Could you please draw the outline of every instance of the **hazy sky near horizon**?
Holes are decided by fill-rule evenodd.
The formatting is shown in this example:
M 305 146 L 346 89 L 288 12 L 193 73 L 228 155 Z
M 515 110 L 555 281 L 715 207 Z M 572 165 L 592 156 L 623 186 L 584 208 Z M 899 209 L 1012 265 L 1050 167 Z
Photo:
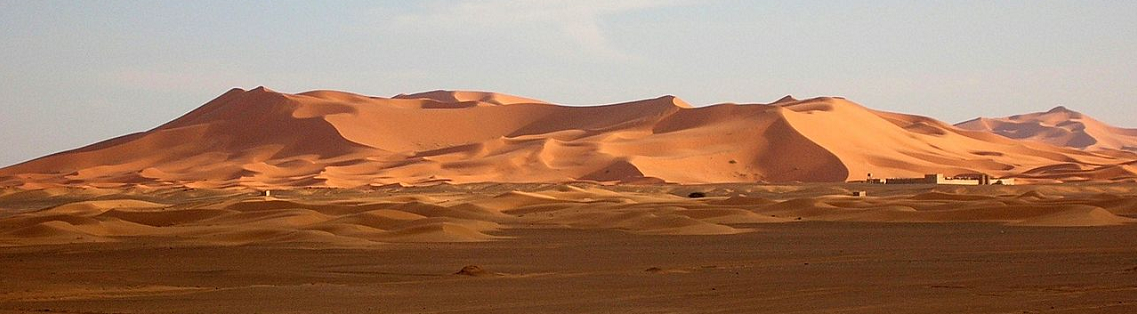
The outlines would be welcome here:
M 328 88 L 378 96 L 442 89 L 488 90 L 572 105 L 591 105 L 675 95 L 697 106 L 723 102 L 766 103 L 790 93 L 799 98 L 828 95 L 843 96 L 871 108 L 928 116 L 953 123 L 980 116 L 1001 116 L 1045 110 L 1060 104 L 1121 127 L 1137 126 L 1137 1 L 501 1 L 0 1 L 0 167 L 157 126 L 195 108 L 233 87 L 252 88 L 261 85 L 286 93 Z

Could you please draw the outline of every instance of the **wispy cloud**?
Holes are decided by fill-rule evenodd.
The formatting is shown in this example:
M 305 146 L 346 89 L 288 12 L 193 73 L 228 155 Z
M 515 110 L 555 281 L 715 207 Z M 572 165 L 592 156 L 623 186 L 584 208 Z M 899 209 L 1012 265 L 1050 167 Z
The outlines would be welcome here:
M 615 1 L 593 0 L 555 0 L 549 1 L 527 0 L 490 0 L 486 1 L 436 1 L 425 3 L 418 12 L 400 12 L 392 15 L 388 22 L 393 26 L 422 28 L 426 27 L 456 29 L 521 30 L 552 26 L 559 38 L 547 38 L 550 40 L 567 41 L 582 51 L 597 57 L 621 60 L 634 59 L 631 55 L 623 51 L 611 42 L 601 22 L 604 17 L 635 11 L 683 5 L 691 2 L 684 0 L 631 0 Z

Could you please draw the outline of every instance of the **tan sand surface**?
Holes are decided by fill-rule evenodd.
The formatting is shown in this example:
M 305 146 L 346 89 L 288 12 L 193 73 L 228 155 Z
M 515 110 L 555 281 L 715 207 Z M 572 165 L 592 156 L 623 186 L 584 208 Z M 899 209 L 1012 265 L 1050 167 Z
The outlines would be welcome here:
M 1137 228 L 1126 226 L 1083 228 L 1020 227 L 976 223 L 888 224 L 833 222 L 752 225 L 762 232 L 709 236 L 638 235 L 616 231 L 560 228 L 511 229 L 496 233 L 502 239 L 486 242 L 388 244 L 363 248 L 314 248 L 276 243 L 235 246 L 183 246 L 151 241 L 0 248 L 0 313 L 661 313 L 1133 313 L 1137 308 Z M 479 275 L 455 274 L 471 264 L 485 271 Z

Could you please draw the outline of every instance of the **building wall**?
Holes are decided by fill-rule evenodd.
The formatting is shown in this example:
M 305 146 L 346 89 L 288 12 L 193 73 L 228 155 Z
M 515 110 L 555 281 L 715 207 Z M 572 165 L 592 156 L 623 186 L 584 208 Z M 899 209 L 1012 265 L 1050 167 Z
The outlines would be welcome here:
M 932 179 L 930 180 L 926 178 L 889 178 L 884 181 L 885 184 L 936 184 L 936 180 Z
M 993 184 L 1014 185 L 1014 178 L 996 179 L 992 179 L 984 175 L 978 178 L 949 178 L 942 174 L 929 174 L 921 178 L 898 178 L 876 179 L 867 180 L 868 183 L 899 184 L 927 184 L 950 185 L 988 185 Z
M 980 185 L 980 180 L 962 179 L 949 179 L 941 178 L 936 181 L 936 184 L 947 185 Z

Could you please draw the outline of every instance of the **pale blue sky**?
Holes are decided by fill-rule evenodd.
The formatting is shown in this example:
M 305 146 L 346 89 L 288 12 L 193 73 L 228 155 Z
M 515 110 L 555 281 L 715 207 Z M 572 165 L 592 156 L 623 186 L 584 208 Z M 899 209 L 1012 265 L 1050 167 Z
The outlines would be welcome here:
M 438 89 L 489 90 L 574 105 L 602 104 L 674 94 L 698 106 L 722 102 L 770 102 L 788 93 L 801 97 L 841 95 L 872 108 L 930 116 L 953 123 L 979 116 L 1003 116 L 1065 105 L 1121 127 L 1137 126 L 1137 1 L 508 1 L 370 1 L 325 3 L 292 1 L 0 1 L 0 166 L 154 127 L 191 110 L 232 87 L 252 88 L 261 84 L 286 93 L 328 88 L 380 96 Z

